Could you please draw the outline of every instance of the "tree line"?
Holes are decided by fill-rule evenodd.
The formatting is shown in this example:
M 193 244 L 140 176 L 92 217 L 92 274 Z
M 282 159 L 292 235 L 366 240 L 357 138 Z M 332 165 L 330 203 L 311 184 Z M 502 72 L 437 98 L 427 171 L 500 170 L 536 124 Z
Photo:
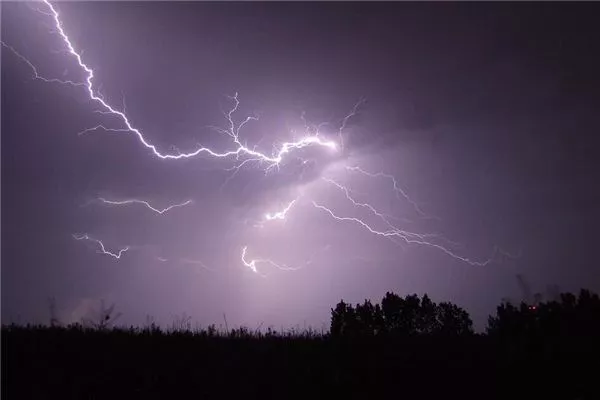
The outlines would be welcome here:
M 334 337 L 403 336 L 426 335 L 463 336 L 473 334 L 473 323 L 467 311 L 457 305 L 450 302 L 434 303 L 427 294 L 420 297 L 414 293 L 403 297 L 388 291 L 380 302 L 375 304 L 368 300 L 354 306 L 341 300 L 331 311 L 330 334 Z M 511 338 L 539 336 L 552 337 L 600 337 L 600 299 L 598 295 L 583 288 L 578 295 L 567 293 L 560 294 L 557 299 L 545 302 L 537 302 L 533 305 L 522 302 L 517 305 L 507 302 L 501 303 L 496 309 L 496 314 L 489 317 L 486 331 L 488 335 L 500 338 Z

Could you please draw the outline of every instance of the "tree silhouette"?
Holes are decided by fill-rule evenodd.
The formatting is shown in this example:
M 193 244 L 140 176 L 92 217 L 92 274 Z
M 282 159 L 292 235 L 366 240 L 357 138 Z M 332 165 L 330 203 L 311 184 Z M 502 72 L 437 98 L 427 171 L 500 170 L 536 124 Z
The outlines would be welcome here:
M 449 302 L 441 302 L 437 308 L 437 321 L 438 333 L 449 335 L 465 335 L 473 332 L 473 323 L 468 313 L 463 309 Z
M 416 323 L 417 332 L 424 334 L 431 334 L 439 332 L 440 326 L 437 316 L 438 312 L 438 306 L 425 294 L 420 301 L 420 305 L 419 312 L 417 315 L 417 325 Z
M 336 308 L 331 310 L 332 315 L 331 318 L 331 325 L 330 330 L 332 335 L 337 336 L 345 335 L 349 334 L 355 330 L 356 320 L 356 315 L 353 306 L 342 301 L 336 305 Z
M 404 300 L 399 296 L 388 291 L 382 300 L 381 305 L 384 321 L 385 329 L 386 333 L 395 334 L 400 333 L 402 325 L 402 317 L 401 313 L 403 306 Z
M 354 307 L 342 301 L 332 310 L 331 327 L 330 331 L 333 336 L 369 336 L 378 335 L 401 336 L 424 335 L 463 335 L 472 333 L 472 322 L 467 312 L 454 304 L 445 302 L 438 305 L 425 294 L 421 299 L 417 294 L 408 295 L 403 298 L 392 292 L 387 292 L 381 302 L 381 307 L 378 303 L 374 305 L 368 300 Z
M 533 306 L 522 302 L 518 307 L 508 302 L 497 306 L 496 315 L 488 318 L 487 334 L 495 337 L 513 340 L 518 338 L 555 339 L 562 337 L 576 337 L 582 339 L 592 337 L 600 337 L 600 299 L 598 295 L 592 293 L 588 290 L 582 289 L 577 297 L 569 292 L 561 294 L 558 301 L 543 302 Z
M 356 316 L 356 327 L 358 335 L 373 335 L 375 330 L 374 325 L 374 308 L 370 301 L 366 300 L 363 304 L 357 304 L 355 312 Z

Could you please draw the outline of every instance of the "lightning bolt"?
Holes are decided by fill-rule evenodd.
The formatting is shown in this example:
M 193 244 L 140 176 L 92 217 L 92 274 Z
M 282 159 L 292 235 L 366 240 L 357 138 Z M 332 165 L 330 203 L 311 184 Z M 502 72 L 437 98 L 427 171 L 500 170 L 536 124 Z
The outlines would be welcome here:
M 397 244 L 403 243 L 408 244 L 413 244 L 431 247 L 440 250 L 453 258 L 464 262 L 474 266 L 484 266 L 489 264 L 494 261 L 496 253 L 506 254 L 497 248 L 494 251 L 494 256 L 483 261 L 476 261 L 458 254 L 446 247 L 429 239 L 434 238 L 448 240 L 438 234 L 434 233 L 421 233 L 406 231 L 395 226 L 391 221 L 394 217 L 379 211 L 371 204 L 357 201 L 352 195 L 350 189 L 338 182 L 330 178 L 322 177 L 321 179 L 331 185 L 343 192 L 346 199 L 355 207 L 365 209 L 371 214 L 379 218 L 386 226 L 388 230 L 378 230 L 374 228 L 362 219 L 357 217 L 342 217 L 337 215 L 329 208 L 318 203 L 313 200 L 312 205 L 316 208 L 326 212 L 331 217 L 337 221 L 353 222 L 368 230 L 369 232 L 378 236 L 387 238 Z M 297 199 L 294 199 L 284 210 L 273 214 L 267 214 L 270 218 L 266 219 L 285 219 L 288 212 Z M 248 262 L 245 261 L 245 250 L 241 258 L 244 264 L 254 270 L 256 269 L 256 263 Z M 270 263 L 278 267 L 281 267 L 270 260 L 254 260 Z
M 107 132 L 130 132 L 130 130 L 129 129 L 109 128 L 105 126 L 101 124 L 90 128 L 87 128 L 77 133 L 77 135 L 81 136 L 87 133 L 93 132 L 99 130 L 103 130 Z
M 338 134 L 340 146 L 340 147 L 343 152 L 344 147 L 343 130 L 345 129 L 348 122 L 351 118 L 355 116 L 358 111 L 359 107 L 367 101 L 363 98 L 357 102 L 349 114 L 345 116 L 342 120 L 342 122 L 338 131 Z
M 55 78 L 46 78 L 39 74 L 36 66 L 32 63 L 24 56 L 20 53 L 13 47 L 9 45 L 2 41 L 0 41 L 0 44 L 4 47 L 8 49 L 15 55 L 24 62 L 30 67 L 34 75 L 34 79 L 37 79 L 47 83 L 57 83 L 65 85 L 76 86 L 82 87 L 86 85 L 82 82 L 76 82 L 69 80 L 63 80 Z
M 338 132 L 339 142 L 322 138 L 319 131 L 322 124 L 315 128 L 308 125 L 302 114 L 306 126 L 302 137 L 290 142 L 283 142 L 273 146 L 271 153 L 265 153 L 257 150 L 257 145 L 250 147 L 240 140 L 241 131 L 247 124 L 258 120 L 258 116 L 247 116 L 238 123 L 236 117 L 240 103 L 237 93 L 228 97 L 233 106 L 223 114 L 228 124 L 226 128 L 210 127 L 230 139 L 230 147 L 226 150 L 220 151 L 199 145 L 194 151 L 170 153 L 163 152 L 150 142 L 138 128 L 134 127 L 126 113 L 125 104 L 122 112 L 103 98 L 99 88 L 94 85 L 95 71 L 83 61 L 82 53 L 78 52 L 65 31 L 59 13 L 49 0 L 41 0 L 48 7 L 49 13 L 41 12 L 52 17 L 57 32 L 70 54 L 85 74 L 85 82 L 46 78 L 40 75 L 36 66 L 12 47 L 2 42 L 3 47 L 7 48 L 30 67 L 35 78 L 48 83 L 57 83 L 84 89 L 90 101 L 100 108 L 94 111 L 106 116 L 116 117 L 122 124 L 120 128 L 111 128 L 102 124 L 80 131 L 79 135 L 101 130 L 108 132 L 127 133 L 133 134 L 137 141 L 155 157 L 164 160 L 176 160 L 192 158 L 202 155 L 218 159 L 234 160 L 236 164 L 231 170 L 233 174 L 231 178 L 243 167 L 251 163 L 265 165 L 265 172 L 278 167 L 291 152 L 311 146 L 320 147 L 335 151 L 344 148 L 343 131 L 351 118 L 355 116 L 364 99 L 355 104 L 351 112 L 342 119 Z M 329 208 L 314 201 L 311 205 L 325 213 L 338 222 L 350 222 L 360 226 L 376 236 L 384 237 L 396 242 L 426 246 L 438 249 L 453 258 L 475 266 L 485 266 L 493 260 L 475 261 L 457 254 L 448 248 L 429 239 L 438 235 L 409 232 L 398 228 L 391 222 L 394 217 L 379 211 L 372 205 L 356 201 L 350 190 L 337 182 L 324 177 L 326 182 L 344 192 L 346 199 L 356 207 L 366 210 L 385 224 L 386 230 L 377 230 L 360 218 L 340 216 Z M 381 172 L 369 172 L 357 166 L 346 166 L 347 171 L 358 173 L 371 178 L 382 178 L 391 182 L 396 197 L 409 203 L 420 216 L 430 218 L 408 195 L 400 186 L 394 176 Z M 294 269 L 274 262 L 269 259 L 247 259 L 247 245 L 242 248 L 241 260 L 243 265 L 260 275 L 256 264 L 267 264 L 279 269 L 288 270 Z M 116 205 L 141 204 L 158 214 L 162 214 L 176 207 L 181 207 L 190 203 L 175 204 L 161 210 L 154 207 L 145 201 L 135 199 L 119 201 L 100 199 L 103 203 Z M 130 247 L 123 248 L 116 253 L 108 252 L 102 242 L 86 235 L 72 235 L 77 240 L 90 240 L 100 245 L 100 252 L 119 259 Z M 265 220 L 284 220 L 297 199 L 293 199 L 282 211 L 265 214 Z
M 442 238 L 441 235 L 434 233 L 416 233 L 403 230 L 395 226 L 391 221 L 392 219 L 396 220 L 397 218 L 391 215 L 378 211 L 375 207 L 368 203 L 363 203 L 358 201 L 353 197 L 349 188 L 330 178 L 322 177 L 322 180 L 334 186 L 342 191 L 347 199 L 352 203 L 354 207 L 362 208 L 366 209 L 385 223 L 390 230 L 397 231 L 403 234 L 403 235 L 415 237 L 420 239 L 424 239 L 430 237 L 435 237 Z M 451 242 L 455 245 L 459 244 Z M 444 238 L 444 240 L 450 241 Z
M 81 235 L 73 234 L 73 238 L 78 241 L 83 240 L 91 241 L 97 243 L 101 249 L 97 251 L 102 254 L 108 255 L 116 259 L 120 259 L 123 254 L 131 248 L 127 246 L 119 250 L 115 253 L 107 250 L 104 244 L 101 240 L 93 238 L 86 234 Z
M 364 228 L 370 233 L 381 237 L 390 238 L 397 238 L 408 244 L 414 244 L 431 247 L 440 250 L 456 260 L 460 260 L 473 266 L 485 266 L 494 261 L 494 257 L 489 258 L 484 261 L 475 261 L 457 254 L 442 245 L 425 240 L 422 236 L 418 234 L 395 229 L 392 229 L 384 231 L 375 229 L 361 219 L 356 217 L 345 217 L 336 215 L 331 209 L 316 202 L 312 201 L 313 206 L 318 209 L 323 211 L 335 220 L 343 222 L 352 222 Z M 497 252 L 497 248 L 494 252 L 494 256 Z
M 372 178 L 383 178 L 391 181 L 395 195 L 399 200 L 403 199 L 409 203 L 420 216 L 425 218 L 440 219 L 429 215 L 422 211 L 418 204 L 410 198 L 406 191 L 401 188 L 394 176 L 383 172 L 374 173 L 366 171 L 361 168 L 357 166 L 346 166 L 346 170 L 359 173 Z
M 336 150 L 338 145 L 333 141 L 321 139 L 318 135 L 306 136 L 296 141 L 283 143 L 270 155 L 258 151 L 243 144 L 239 138 L 240 129 L 249 122 L 258 119 L 257 117 L 248 117 L 236 126 L 233 116 L 238 109 L 239 103 L 237 92 L 231 99 L 235 104 L 226 116 L 230 125 L 228 129 L 217 129 L 222 133 L 231 137 L 235 148 L 223 152 L 219 152 L 207 147 L 200 147 L 189 153 L 170 154 L 159 151 L 157 147 L 149 142 L 140 130 L 133 126 L 128 116 L 122 111 L 118 110 L 105 101 L 93 84 L 94 76 L 94 70 L 84 62 L 81 54 L 76 50 L 62 24 L 59 13 L 48 0 L 41 0 L 48 8 L 53 19 L 55 27 L 71 55 L 75 58 L 79 66 L 86 74 L 85 83 L 78 83 L 44 78 L 39 75 L 35 66 L 28 60 L 13 49 L 14 52 L 32 68 L 36 77 L 47 82 L 55 82 L 77 86 L 85 86 L 89 99 L 101 107 L 103 113 L 112 115 L 121 120 L 125 127 L 118 129 L 107 128 L 102 125 L 83 131 L 88 132 L 92 130 L 103 129 L 109 131 L 127 131 L 133 133 L 137 138 L 141 145 L 150 150 L 153 155 L 161 159 L 183 159 L 192 158 L 205 153 L 216 158 L 238 158 L 242 156 L 247 156 L 252 160 L 266 163 L 271 168 L 279 165 L 287 154 L 294 150 L 300 149 L 309 146 L 318 146 Z M 2 44 L 10 49 L 9 45 Z
M 268 221 L 277 220 L 277 219 L 281 220 L 285 219 L 287 214 L 292 207 L 296 203 L 297 199 L 293 199 L 282 211 L 280 211 L 273 213 L 269 213 L 265 214 L 265 219 Z
M 351 194 L 351 190 L 343 185 L 334 180 L 330 178 L 322 177 L 321 179 L 326 182 L 334 186 L 344 192 L 346 199 L 350 201 L 355 207 L 360 207 L 365 208 L 378 217 L 391 229 L 397 229 L 389 220 L 395 217 L 378 211 L 373 206 L 367 203 L 362 203 L 355 200 Z
M 183 207 L 187 205 L 192 204 L 192 200 L 188 200 L 182 203 L 174 204 L 162 209 L 158 209 L 154 207 L 148 202 L 143 200 L 133 199 L 126 200 L 120 201 L 108 200 L 104 198 L 98 198 L 98 202 L 99 201 L 105 204 L 114 205 L 124 205 L 139 204 L 143 205 L 147 208 L 158 214 L 163 214 L 175 208 L 179 207 Z
M 268 275 L 262 274 L 258 271 L 257 264 L 265 264 L 270 265 L 276 268 L 281 270 L 292 271 L 300 269 L 301 268 L 296 268 L 285 265 L 281 265 L 269 259 L 256 259 L 248 260 L 246 259 L 248 246 L 244 246 L 242 249 L 241 258 L 243 265 L 247 267 L 260 276 L 265 277 Z
M 252 270 L 254 273 L 259 274 L 256 264 L 262 262 L 267 262 L 272 263 L 271 261 L 267 260 L 254 259 L 250 261 L 246 260 L 247 247 L 249 246 L 244 246 L 242 249 L 241 260 L 243 264 L 244 265 Z

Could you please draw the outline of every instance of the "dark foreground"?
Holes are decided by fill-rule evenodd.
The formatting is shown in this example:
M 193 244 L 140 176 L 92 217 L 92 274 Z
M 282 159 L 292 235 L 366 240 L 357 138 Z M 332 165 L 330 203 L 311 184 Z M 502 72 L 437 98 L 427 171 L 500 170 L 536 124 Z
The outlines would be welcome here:
M 201 333 L 182 332 L 169 334 L 155 330 L 94 330 L 12 326 L 2 328 L 2 399 L 28 399 L 181 398 L 323 398 L 490 399 L 527 398 L 600 399 L 600 337 L 556 338 L 539 342 L 532 340 L 519 340 L 509 343 L 488 336 L 387 338 L 383 337 L 338 338 L 316 335 L 256 336 L 242 332 L 226 337 Z

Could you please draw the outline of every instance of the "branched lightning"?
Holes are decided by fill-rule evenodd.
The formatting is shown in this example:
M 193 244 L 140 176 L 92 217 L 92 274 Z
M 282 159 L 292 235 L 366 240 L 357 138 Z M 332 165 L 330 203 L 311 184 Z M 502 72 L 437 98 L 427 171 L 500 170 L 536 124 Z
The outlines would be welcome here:
M 442 237 L 438 234 L 432 233 L 416 233 L 403 230 L 392 224 L 391 219 L 398 219 L 391 215 L 379 211 L 372 205 L 368 203 L 363 203 L 358 201 L 353 197 L 349 188 L 330 178 L 322 177 L 322 180 L 336 187 L 342 191 L 347 199 L 352 203 L 354 207 L 358 207 L 366 209 L 385 223 L 390 230 L 397 231 L 409 237 L 415 237 L 419 239 L 425 239 L 429 237 Z
M 30 6 L 29 8 L 34 11 L 44 15 L 52 17 L 51 16 L 53 15 L 49 12 L 43 11 L 40 9 L 36 7 Z
M 347 166 L 346 169 L 350 171 L 357 172 L 369 177 L 373 178 L 377 178 L 379 177 L 384 178 L 392 182 L 394 192 L 396 196 L 399 200 L 403 199 L 409 203 L 419 215 L 425 218 L 430 218 L 439 219 L 439 218 L 431 216 L 423 212 L 417 203 L 409 197 L 405 190 L 402 189 L 394 176 L 383 172 L 374 173 L 366 171 L 361 168 L 357 166 Z
M 344 150 L 344 146 L 343 131 L 345 129 L 348 122 L 351 118 L 355 116 L 358 111 L 359 107 L 367 101 L 363 98 L 357 102 L 349 114 L 344 117 L 338 131 L 338 134 L 340 147 L 343 151 Z
M 264 262 L 272 263 L 271 261 L 267 260 L 256 259 L 250 260 L 251 261 L 246 260 L 247 246 L 244 246 L 242 249 L 241 260 L 244 265 L 252 270 L 254 273 L 259 274 L 258 270 L 256 266 L 257 263 Z
M 2 41 L 0 41 L 0 44 L 4 47 L 8 49 L 15 55 L 24 62 L 30 67 L 34 75 L 34 79 L 37 79 L 47 83 L 57 83 L 65 85 L 84 87 L 86 83 L 80 82 L 76 82 L 69 80 L 63 80 L 55 78 L 46 78 L 40 75 L 37 69 L 34 64 L 30 62 L 27 58 L 20 53 L 13 47 L 9 45 Z
M 106 250 L 104 243 L 101 240 L 93 238 L 86 234 L 81 235 L 73 234 L 73 238 L 76 240 L 86 240 L 94 242 L 98 244 L 100 248 L 98 252 L 102 254 L 108 255 L 116 259 L 120 259 L 123 254 L 131 248 L 127 246 L 119 250 L 116 253 Z
M 262 274 L 258 271 L 257 264 L 265 264 L 270 265 L 278 269 L 282 270 L 293 271 L 301 268 L 290 267 L 284 264 L 279 264 L 269 259 L 256 259 L 248 260 L 246 259 L 248 246 L 244 246 L 242 249 L 241 260 L 244 266 L 248 267 L 250 269 L 255 273 L 263 277 L 266 277 L 266 275 Z
M 418 234 L 408 232 L 400 230 L 392 229 L 383 231 L 375 229 L 361 219 L 356 217 L 344 217 L 336 215 L 331 209 L 316 202 L 312 201 L 314 207 L 325 212 L 334 219 L 338 221 L 344 221 L 356 223 L 364 228 L 371 233 L 378 236 L 389 238 L 398 238 L 408 244 L 414 244 L 432 247 L 442 251 L 453 258 L 467 263 L 473 266 L 485 266 L 494 261 L 494 258 L 492 257 L 484 261 L 475 261 L 457 254 L 445 247 L 439 244 L 427 241 Z
M 317 135 L 307 136 L 293 142 L 284 142 L 270 155 L 261 152 L 242 144 L 239 138 L 240 129 L 249 122 L 257 119 L 257 117 L 248 117 L 236 126 L 233 116 L 239 107 L 239 102 L 237 93 L 231 98 L 235 105 L 226 114 L 229 124 L 228 129 L 219 129 L 219 131 L 231 137 L 234 145 L 232 149 L 223 152 L 219 152 L 207 147 L 200 147 L 191 152 L 172 154 L 160 152 L 155 145 L 150 143 L 139 129 L 133 126 L 128 116 L 122 111 L 117 110 L 105 100 L 94 86 L 94 70 L 84 62 L 82 56 L 75 48 L 64 29 L 58 12 L 48 0 L 42 0 L 49 9 L 58 33 L 67 47 L 69 53 L 74 56 L 80 68 L 84 69 L 86 76 L 85 83 L 83 84 L 55 79 L 47 79 L 39 76 L 34 65 L 8 45 L 3 44 L 14 52 L 32 68 L 36 77 L 48 82 L 55 82 L 85 87 L 90 100 L 101 106 L 103 112 L 114 116 L 121 120 L 125 127 L 116 131 L 124 130 L 133 133 L 141 144 L 151 151 L 153 155 L 161 159 L 185 159 L 195 157 L 204 153 L 216 158 L 238 158 L 242 156 L 246 156 L 253 160 L 265 163 L 271 168 L 279 165 L 287 154 L 294 150 L 310 146 L 319 146 L 336 150 L 337 146 L 335 142 L 323 139 Z M 108 129 L 103 126 L 99 126 L 88 130 L 104 129 L 110 131 L 115 131 L 115 129 Z
M 344 192 L 346 199 L 350 201 L 355 207 L 360 207 L 364 208 L 368 210 L 373 214 L 380 218 L 389 228 L 394 230 L 398 229 L 389 220 L 394 218 L 393 216 L 377 211 L 374 206 L 367 203 L 362 203 L 355 200 L 351 194 L 351 190 L 345 186 L 330 178 L 322 177 L 321 179 L 326 182 L 336 187 Z
M 124 200 L 120 201 L 108 200 L 104 198 L 98 198 L 98 202 L 99 201 L 105 204 L 114 205 L 124 205 L 139 204 L 143 205 L 147 208 L 158 214 L 163 214 L 173 209 L 178 207 L 182 207 L 188 205 L 192 203 L 192 200 L 188 200 L 182 203 L 174 204 L 162 209 L 158 209 L 152 206 L 149 202 L 142 200 L 134 199 Z
M 265 173 L 278 167 L 291 152 L 311 146 L 320 147 L 335 151 L 344 149 L 344 141 L 343 132 L 351 118 L 357 114 L 359 107 L 366 101 L 362 98 L 343 119 L 337 132 L 338 142 L 323 138 L 320 134 L 320 128 L 324 125 L 312 126 L 306 123 L 303 113 L 304 131 L 299 138 L 293 137 L 294 141 L 277 143 L 269 153 L 258 151 L 258 145 L 250 146 L 240 139 L 241 131 L 246 125 L 259 119 L 256 115 L 248 116 L 240 120 L 236 118 L 240 104 L 237 93 L 229 97 L 233 106 L 223 114 L 227 122 L 227 127 L 210 127 L 215 131 L 228 138 L 229 146 L 226 150 L 218 150 L 198 144 L 197 148 L 190 152 L 177 151 L 172 153 L 163 152 L 150 142 L 138 128 L 134 127 L 126 112 L 124 97 L 122 112 L 109 103 L 100 92 L 100 87 L 94 84 L 94 70 L 83 61 L 82 52 L 78 52 L 64 29 L 59 13 L 49 0 L 41 0 L 49 8 L 49 13 L 38 11 L 51 17 L 57 32 L 71 55 L 85 74 L 85 82 L 79 82 L 44 77 L 39 74 L 36 66 L 16 50 L 3 42 L 0 43 L 30 67 L 35 78 L 48 83 L 57 83 L 85 89 L 88 99 L 99 107 L 95 112 L 105 116 L 115 117 L 122 124 L 117 129 L 101 124 L 82 130 L 79 135 L 99 131 L 133 134 L 139 143 L 155 157 L 164 160 L 178 160 L 203 156 L 234 161 L 235 165 L 228 170 L 233 172 L 224 185 L 236 176 L 240 169 L 248 164 L 255 163 L 265 167 Z M 459 255 L 431 238 L 443 239 L 440 235 L 410 232 L 399 228 L 392 222 L 399 219 L 380 211 L 369 203 L 357 201 L 349 188 L 330 178 L 321 178 L 326 182 L 343 192 L 346 198 L 353 206 L 367 211 L 370 215 L 378 218 L 386 227 L 380 231 L 359 217 L 340 216 L 331 209 L 312 200 L 312 205 L 325 213 L 338 222 L 350 222 L 358 225 L 377 236 L 384 237 L 396 243 L 416 244 L 436 248 L 453 258 L 475 266 L 485 266 L 494 260 L 475 261 Z M 391 182 L 396 198 L 408 202 L 421 217 L 434 218 L 426 214 L 408 195 L 400 186 L 394 176 L 383 172 L 369 172 L 358 166 L 345 166 L 348 171 L 361 174 L 373 179 L 382 178 Z M 162 209 L 156 208 L 145 200 L 131 199 L 118 201 L 98 198 L 101 203 L 112 205 L 123 205 L 140 204 L 154 212 L 161 215 L 177 207 L 181 207 L 191 204 L 191 200 L 178 204 L 174 204 Z M 255 273 L 264 276 L 258 271 L 257 264 L 266 264 L 281 270 L 294 270 L 299 269 L 278 264 L 269 259 L 247 259 L 247 246 L 243 246 L 241 256 L 242 263 Z M 129 245 L 115 253 L 107 251 L 102 241 L 86 235 L 72 235 L 77 240 L 86 240 L 96 242 L 100 248 L 99 252 L 118 259 L 129 249 Z M 264 221 L 285 220 L 287 215 L 297 202 L 297 198 L 288 203 L 282 210 L 264 214 Z M 183 263 L 197 264 L 209 270 L 201 261 L 181 259 Z M 164 258 L 156 257 L 159 261 L 166 262 Z

